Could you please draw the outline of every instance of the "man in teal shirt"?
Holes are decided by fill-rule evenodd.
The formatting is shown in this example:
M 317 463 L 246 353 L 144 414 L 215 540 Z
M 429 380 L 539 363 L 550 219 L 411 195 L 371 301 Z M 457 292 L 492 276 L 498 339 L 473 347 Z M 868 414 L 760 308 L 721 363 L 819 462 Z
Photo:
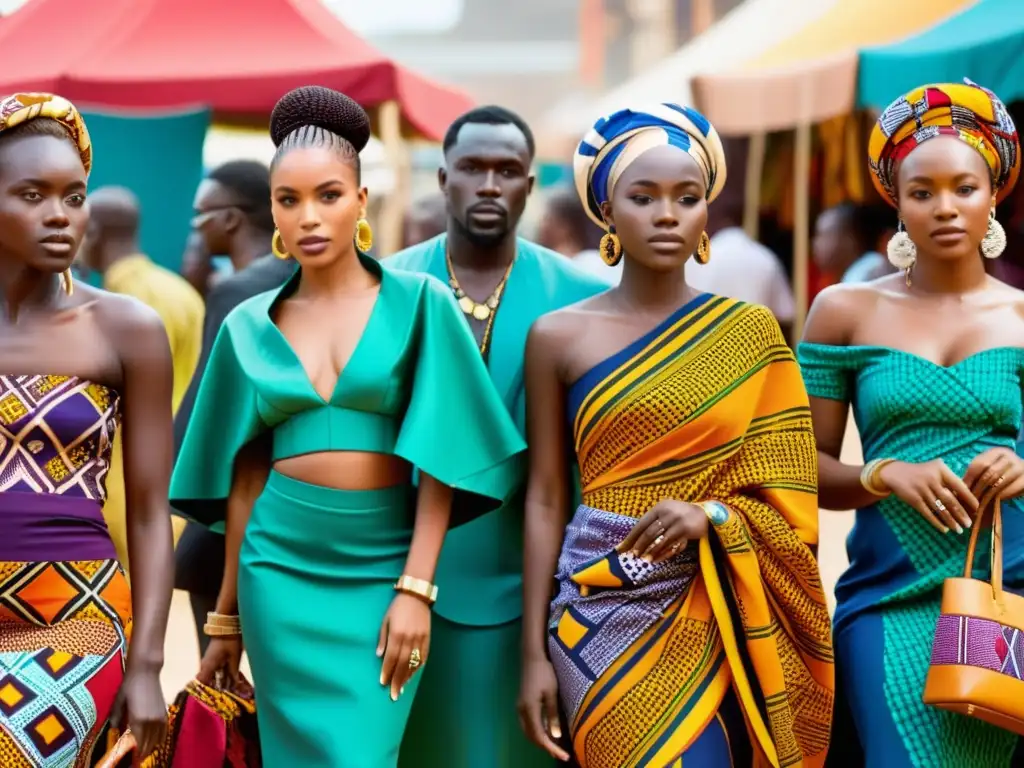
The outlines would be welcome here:
M 529 328 L 538 317 L 608 289 L 611 284 L 582 272 L 561 255 L 517 237 L 516 230 L 535 180 L 531 172 L 534 150 L 533 134 L 520 117 L 500 107 L 481 107 L 461 116 L 450 126 L 444 141 L 444 165 L 439 171 L 439 183 L 447 203 L 447 232 L 384 260 L 387 267 L 431 274 L 451 287 L 486 360 L 492 381 L 525 438 L 524 350 Z M 448 533 L 435 577 L 439 589 L 429 654 L 399 757 L 402 768 L 530 768 L 553 765 L 555 760 L 529 743 L 519 726 L 516 711 L 520 669 L 521 593 L 523 558 L 523 511 L 526 476 L 518 493 L 501 508 Z M 444 440 L 459 440 L 457 433 L 444 436 Z

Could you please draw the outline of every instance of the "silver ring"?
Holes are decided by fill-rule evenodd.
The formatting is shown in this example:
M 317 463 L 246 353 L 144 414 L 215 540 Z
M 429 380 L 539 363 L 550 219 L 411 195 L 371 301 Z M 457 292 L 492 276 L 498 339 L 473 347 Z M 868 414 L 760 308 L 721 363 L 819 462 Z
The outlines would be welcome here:
M 946 507 L 940 499 L 936 499 L 933 504 L 938 511 L 942 512 L 946 511 Z
M 658 536 L 657 536 L 653 543 L 656 546 L 661 544 L 664 540 L 664 535 L 660 535 Z

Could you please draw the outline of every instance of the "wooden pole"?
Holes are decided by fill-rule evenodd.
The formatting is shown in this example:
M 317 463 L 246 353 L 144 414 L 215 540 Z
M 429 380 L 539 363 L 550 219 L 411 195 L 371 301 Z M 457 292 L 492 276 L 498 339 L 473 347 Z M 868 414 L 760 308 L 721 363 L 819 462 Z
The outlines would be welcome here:
M 757 240 L 759 232 L 759 212 L 761 187 L 766 150 L 766 133 L 762 131 L 750 136 L 747 153 L 744 186 L 743 228 L 751 239 Z
M 794 237 L 793 260 L 793 286 L 795 302 L 795 315 L 793 327 L 794 342 L 800 339 L 808 308 L 809 276 L 810 216 L 810 174 L 813 126 L 809 123 L 802 123 L 796 128 L 794 162 Z
M 411 186 L 411 160 L 401 133 L 401 110 L 397 101 L 392 100 L 380 105 L 379 113 L 380 138 L 394 176 L 394 188 L 383 202 L 380 218 L 376 252 L 378 258 L 383 258 L 396 252 L 401 248 L 403 217 L 410 198 Z
M 690 34 L 691 38 L 697 37 L 709 28 L 714 23 L 714 5 L 712 0 L 691 0 L 690 29 Z

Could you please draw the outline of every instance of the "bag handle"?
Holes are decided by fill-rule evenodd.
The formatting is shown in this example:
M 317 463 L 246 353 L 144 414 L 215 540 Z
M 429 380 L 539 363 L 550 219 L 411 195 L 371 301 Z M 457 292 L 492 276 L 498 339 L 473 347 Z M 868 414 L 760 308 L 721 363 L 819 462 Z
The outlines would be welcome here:
M 1001 502 L 997 496 L 998 488 L 994 487 L 988 490 L 979 503 L 979 509 L 969 541 L 964 571 L 964 578 L 973 579 L 973 568 L 978 539 L 986 517 L 986 513 L 991 511 L 992 521 L 992 536 L 990 558 L 991 584 L 994 600 L 1000 609 L 1004 610 L 1003 591 L 1003 575 L 1002 571 L 1003 561 Z

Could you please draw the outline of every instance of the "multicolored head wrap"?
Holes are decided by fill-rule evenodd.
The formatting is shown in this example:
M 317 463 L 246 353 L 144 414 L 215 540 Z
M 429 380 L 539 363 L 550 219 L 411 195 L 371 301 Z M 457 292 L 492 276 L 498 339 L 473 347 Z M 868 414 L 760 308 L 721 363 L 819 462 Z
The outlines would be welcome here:
M 885 109 L 871 133 L 868 146 L 869 162 L 876 188 L 891 205 L 897 206 L 896 180 L 899 164 L 913 149 L 929 139 L 944 135 L 956 137 L 971 145 L 980 153 L 990 168 L 993 188 L 998 200 L 1002 200 L 1013 188 L 1020 172 L 1021 152 L 1017 130 L 1005 106 L 995 94 L 965 78 L 964 84 L 937 84 L 920 87 L 897 99 Z
M 86 126 L 79 112 L 71 102 L 56 95 L 41 93 L 18 93 L 0 99 L 0 133 L 12 129 L 29 121 L 39 118 L 49 118 L 63 126 L 78 148 L 86 173 L 90 173 L 92 162 L 92 146 Z
M 706 189 L 705 198 L 711 203 L 721 191 L 726 181 L 726 166 L 722 142 L 714 128 L 704 116 L 692 108 L 664 102 L 640 109 L 623 109 L 597 121 L 578 146 L 574 158 L 574 175 L 577 191 L 590 218 L 597 224 L 608 230 L 600 206 L 609 200 L 616 184 L 625 169 L 647 150 L 664 145 L 676 146 L 694 158 L 703 173 Z

